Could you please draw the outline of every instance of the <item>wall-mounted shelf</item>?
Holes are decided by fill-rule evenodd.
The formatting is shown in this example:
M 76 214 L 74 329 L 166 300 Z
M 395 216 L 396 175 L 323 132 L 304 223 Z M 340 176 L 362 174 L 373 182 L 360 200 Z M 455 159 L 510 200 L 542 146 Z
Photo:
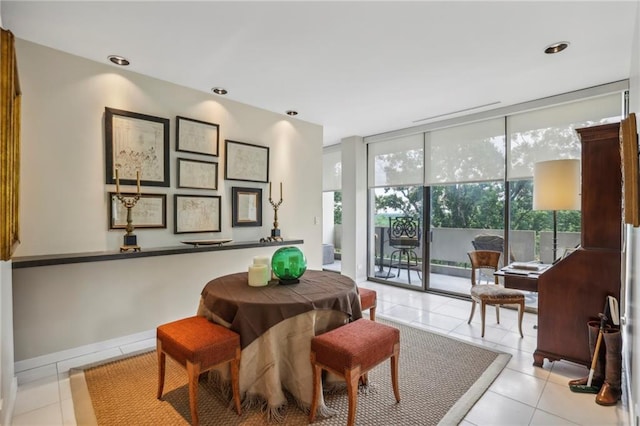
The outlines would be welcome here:
M 112 251 L 58 254 L 33 256 L 17 257 L 12 259 L 12 265 L 13 269 L 66 264 L 131 259 L 147 257 L 173 255 L 201 252 L 232 250 L 273 246 L 282 246 L 298 244 L 303 244 L 305 240 L 284 240 L 286 241 L 264 242 L 231 242 L 219 245 L 178 246 L 159 248 L 144 248 L 140 251 L 136 252 L 126 252 Z

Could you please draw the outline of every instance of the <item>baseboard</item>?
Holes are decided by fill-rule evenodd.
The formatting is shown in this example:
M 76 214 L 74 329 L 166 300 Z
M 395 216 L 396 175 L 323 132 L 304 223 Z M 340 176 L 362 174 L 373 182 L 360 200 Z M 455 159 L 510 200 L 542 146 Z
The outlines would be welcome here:
M 137 342 L 148 339 L 155 338 L 156 329 L 155 329 L 116 338 L 105 341 L 99 342 L 36 357 L 15 362 L 14 366 L 16 375 L 22 372 L 51 365 L 63 361 L 96 353 L 107 350 L 117 348 L 122 346 L 134 344 Z

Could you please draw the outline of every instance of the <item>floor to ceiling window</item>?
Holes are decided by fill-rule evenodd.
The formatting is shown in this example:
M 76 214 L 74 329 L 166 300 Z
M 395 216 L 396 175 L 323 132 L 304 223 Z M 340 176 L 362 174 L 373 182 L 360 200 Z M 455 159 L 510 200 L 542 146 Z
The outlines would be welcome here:
M 478 238 L 489 238 L 497 243 L 492 248 L 503 252 L 505 191 L 504 186 L 505 143 L 504 118 L 497 118 L 431 131 L 425 136 L 427 152 L 425 181 L 430 193 L 430 211 L 427 217 L 431 233 L 429 255 L 430 273 L 426 288 L 431 290 L 457 294 L 468 295 L 470 280 L 468 252 L 473 250 Z
M 368 141 L 369 231 L 369 277 L 374 280 L 403 287 L 468 296 L 470 273 L 467 252 L 489 241 L 495 249 L 503 252 L 502 264 L 517 261 L 532 261 L 553 262 L 553 211 L 533 210 L 533 165 L 542 161 L 580 158 L 580 145 L 575 129 L 619 120 L 623 110 L 623 93 L 618 90 L 614 93 L 599 93 L 588 98 L 576 98 L 564 103 L 486 119 L 467 122 L 434 124 L 422 131 Z M 557 258 L 561 257 L 580 243 L 580 211 L 561 210 L 556 212 L 557 242 Z M 418 242 L 415 246 L 395 245 L 391 235 L 392 219 L 408 216 L 418 225 Z
M 369 180 L 370 222 L 374 238 L 373 245 L 370 250 L 369 275 L 402 285 L 423 287 L 422 274 L 424 240 L 423 223 L 423 185 L 424 143 L 422 133 L 402 138 L 394 139 L 392 143 L 378 144 L 369 147 L 368 174 L 373 178 Z
M 510 247 L 517 260 L 527 261 L 538 260 L 544 263 L 551 263 L 565 253 L 580 244 L 581 216 L 579 210 L 559 210 L 556 214 L 556 253 L 554 258 L 553 241 L 553 211 L 537 210 L 532 209 L 534 164 L 544 161 L 567 159 L 581 159 L 580 141 L 574 129 L 612 122 L 619 121 L 622 113 L 622 99 L 619 93 L 517 114 L 508 117 L 509 148 L 507 174 L 510 195 L 509 228 Z

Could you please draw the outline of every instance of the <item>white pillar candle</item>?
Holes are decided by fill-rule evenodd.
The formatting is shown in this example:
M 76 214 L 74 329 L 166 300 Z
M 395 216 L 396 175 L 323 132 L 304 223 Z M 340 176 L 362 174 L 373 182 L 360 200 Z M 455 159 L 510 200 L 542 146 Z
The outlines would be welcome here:
M 271 261 L 270 257 L 266 256 L 258 256 L 253 258 L 253 265 L 264 265 L 266 266 L 265 275 L 265 280 L 268 281 L 271 279 L 271 270 L 270 265 Z
M 253 265 L 249 266 L 248 271 L 248 285 L 256 287 L 261 286 L 265 286 L 268 282 L 267 278 L 268 274 L 267 266 L 263 264 Z
M 253 258 L 253 263 L 254 265 L 263 264 L 269 266 L 270 262 L 270 257 L 266 256 L 257 256 Z

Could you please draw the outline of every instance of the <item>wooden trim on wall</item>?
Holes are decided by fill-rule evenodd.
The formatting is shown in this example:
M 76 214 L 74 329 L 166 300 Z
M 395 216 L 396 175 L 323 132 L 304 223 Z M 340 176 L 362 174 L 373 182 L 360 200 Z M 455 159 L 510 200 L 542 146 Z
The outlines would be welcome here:
M 639 184 L 638 153 L 638 140 L 635 113 L 630 113 L 628 117 L 622 120 L 619 135 L 622 159 L 623 181 L 623 194 L 624 222 L 636 227 L 640 226 Z
M 19 243 L 19 186 L 20 164 L 20 129 L 21 95 L 16 58 L 14 37 L 11 32 L 0 28 L 0 168 L 0 260 L 10 260 Z

